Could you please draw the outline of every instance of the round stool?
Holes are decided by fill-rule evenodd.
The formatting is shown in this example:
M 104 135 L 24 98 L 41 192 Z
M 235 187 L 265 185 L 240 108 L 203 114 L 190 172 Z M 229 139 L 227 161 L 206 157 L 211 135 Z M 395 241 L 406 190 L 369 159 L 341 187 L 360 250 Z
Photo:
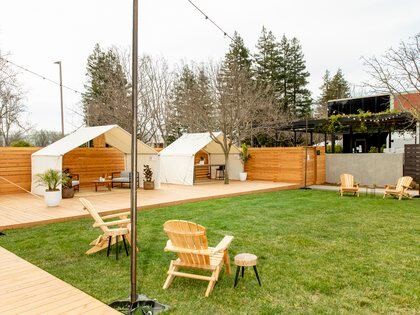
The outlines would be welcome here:
M 258 257 L 256 255 L 248 253 L 243 253 L 236 255 L 234 258 L 234 262 L 237 267 L 234 285 L 235 288 L 237 286 L 239 274 L 240 270 L 242 270 L 241 274 L 242 278 L 244 277 L 244 273 L 245 267 L 253 267 L 256 277 L 260 286 L 261 286 L 261 284 L 256 265 L 257 265 L 257 261 Z

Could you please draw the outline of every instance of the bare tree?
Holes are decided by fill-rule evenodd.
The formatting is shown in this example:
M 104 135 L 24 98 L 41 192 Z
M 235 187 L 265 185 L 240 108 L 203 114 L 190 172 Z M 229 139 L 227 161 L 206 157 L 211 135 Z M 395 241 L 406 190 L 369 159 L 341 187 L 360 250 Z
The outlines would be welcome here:
M 365 84 L 376 91 L 390 93 L 401 109 L 411 112 L 416 121 L 420 120 L 420 103 L 419 98 L 410 97 L 410 93 L 420 93 L 420 32 L 407 41 L 401 41 L 397 48 L 391 48 L 379 57 L 374 56 L 369 58 L 363 58 L 367 70 L 373 80 Z
M 225 184 L 229 184 L 229 154 L 234 143 L 239 144 L 249 136 L 251 128 L 256 121 L 263 121 L 262 116 L 267 120 L 267 114 L 273 112 L 272 101 L 262 89 L 249 77 L 249 73 L 238 67 L 232 67 L 229 71 L 229 75 L 224 75 L 220 64 L 211 64 L 206 67 L 200 67 L 190 80 L 186 77 L 187 83 L 178 97 L 182 99 L 177 102 L 176 107 L 179 112 L 180 124 L 184 125 L 191 132 L 209 132 L 211 137 L 223 150 L 225 161 Z M 221 131 L 224 136 L 219 138 L 216 131 Z M 260 128 L 265 127 L 260 124 Z
M 0 54 L 0 134 L 3 146 L 9 146 L 13 139 L 14 139 L 18 136 L 20 137 L 28 128 L 24 125 L 22 116 L 26 110 L 26 108 L 23 103 L 23 99 L 24 95 L 17 80 L 17 73 L 9 67 L 5 59 Z
M 148 143 L 154 143 L 165 142 L 167 138 L 167 129 L 169 117 L 168 108 L 170 100 L 170 95 L 173 79 L 173 75 L 165 59 L 148 55 L 144 55 L 139 58 L 138 69 L 139 78 L 138 79 L 138 135 L 141 140 Z M 124 70 L 125 75 L 131 83 L 131 57 L 129 51 L 117 48 L 113 48 L 118 55 Z

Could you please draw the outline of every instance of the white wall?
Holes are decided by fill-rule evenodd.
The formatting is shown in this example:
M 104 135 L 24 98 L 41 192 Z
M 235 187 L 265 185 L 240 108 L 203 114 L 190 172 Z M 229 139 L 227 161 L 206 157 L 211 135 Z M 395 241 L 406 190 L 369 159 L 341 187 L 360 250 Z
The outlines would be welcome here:
M 168 156 L 162 155 L 164 156 L 160 156 L 160 178 L 162 183 L 178 184 L 183 185 L 193 185 L 194 167 L 194 155 L 190 155 Z
M 403 163 L 404 155 L 401 153 L 390 154 L 386 153 L 360 153 L 356 154 L 326 154 L 326 183 L 338 183 L 340 179 L 340 175 L 344 173 L 352 174 L 355 178 L 355 181 L 362 185 L 371 185 L 375 184 L 381 186 L 391 184 L 395 185 L 398 179 L 403 176 Z
M 231 154 L 229 155 L 228 164 L 228 170 L 229 178 L 235 180 L 239 180 L 239 173 L 244 171 L 243 170 L 243 165 L 239 157 L 239 154 Z M 212 164 L 225 164 L 225 159 L 223 154 L 210 154 L 209 157 L 209 163 Z M 216 177 L 215 176 L 215 170 L 216 169 L 212 168 L 212 178 Z
M 144 178 L 143 171 L 143 166 L 146 165 L 150 165 L 151 168 L 153 172 L 153 179 L 155 182 L 155 188 L 158 189 L 160 188 L 160 169 L 159 156 L 157 155 L 140 154 L 138 155 L 137 164 L 137 168 L 139 173 L 140 179 L 139 178 L 140 183 L 140 187 L 143 187 L 143 182 Z M 132 170 L 131 169 L 131 154 L 126 154 L 125 157 L 125 169 L 128 171 Z

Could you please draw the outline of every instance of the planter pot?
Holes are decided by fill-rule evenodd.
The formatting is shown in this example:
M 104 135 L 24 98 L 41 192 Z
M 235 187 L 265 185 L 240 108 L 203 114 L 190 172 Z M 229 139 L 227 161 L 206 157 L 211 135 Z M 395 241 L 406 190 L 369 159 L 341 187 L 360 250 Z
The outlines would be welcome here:
M 63 189 L 62 187 L 62 198 L 73 198 L 75 193 L 74 189 L 73 187 L 69 188 L 68 187 L 64 187 Z
M 144 190 L 153 190 L 154 188 L 154 181 L 149 182 L 145 181 L 144 180 L 143 185 Z
M 47 206 L 52 207 L 58 206 L 62 198 L 62 194 L 60 190 L 56 191 L 46 191 L 44 195 L 44 199 Z
M 239 175 L 240 181 L 246 181 L 247 177 L 247 173 L 245 172 L 240 172 Z

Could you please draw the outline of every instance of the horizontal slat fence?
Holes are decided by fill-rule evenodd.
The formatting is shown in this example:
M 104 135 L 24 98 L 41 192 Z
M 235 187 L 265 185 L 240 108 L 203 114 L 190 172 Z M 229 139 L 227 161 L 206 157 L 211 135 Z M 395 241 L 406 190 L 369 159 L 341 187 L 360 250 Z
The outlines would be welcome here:
M 105 174 L 124 170 L 124 155 L 119 151 L 113 148 L 77 148 L 66 154 L 63 159 L 63 168 L 69 168 L 71 172 L 79 174 L 81 179 L 81 186 L 93 186 L 92 181 Z M 4 177 L 27 190 L 31 190 L 31 155 L 41 148 L 19 148 L 5 147 L 0 149 L 0 176 Z M 0 194 L 10 194 L 23 192 L 22 190 L 0 179 Z
M 248 151 L 251 156 L 245 166 L 246 171 L 250 180 L 267 180 L 281 182 L 297 183 L 303 185 L 305 176 L 305 147 L 276 147 L 274 148 L 249 148 Z M 309 158 L 307 162 L 307 185 L 315 184 L 320 184 L 325 182 L 325 156 L 324 151 L 316 148 L 310 147 L 307 149 Z
M 113 148 L 77 148 L 64 155 L 63 160 L 63 169 L 68 168 L 70 169 L 70 173 L 79 174 L 80 178 L 80 187 L 89 187 L 94 185 L 93 181 L 98 179 L 101 176 L 111 175 L 112 172 L 117 172 L 124 171 L 125 167 L 124 160 L 124 154 Z
M 31 155 L 40 149 L 39 147 L 32 147 L 26 148 L 22 147 L 2 147 L 0 150 L 0 176 L 4 177 L 9 180 L 25 189 L 30 190 L 31 188 Z M 0 178 L 0 194 L 9 194 L 23 192 L 23 191 L 15 186 L 8 183 Z

